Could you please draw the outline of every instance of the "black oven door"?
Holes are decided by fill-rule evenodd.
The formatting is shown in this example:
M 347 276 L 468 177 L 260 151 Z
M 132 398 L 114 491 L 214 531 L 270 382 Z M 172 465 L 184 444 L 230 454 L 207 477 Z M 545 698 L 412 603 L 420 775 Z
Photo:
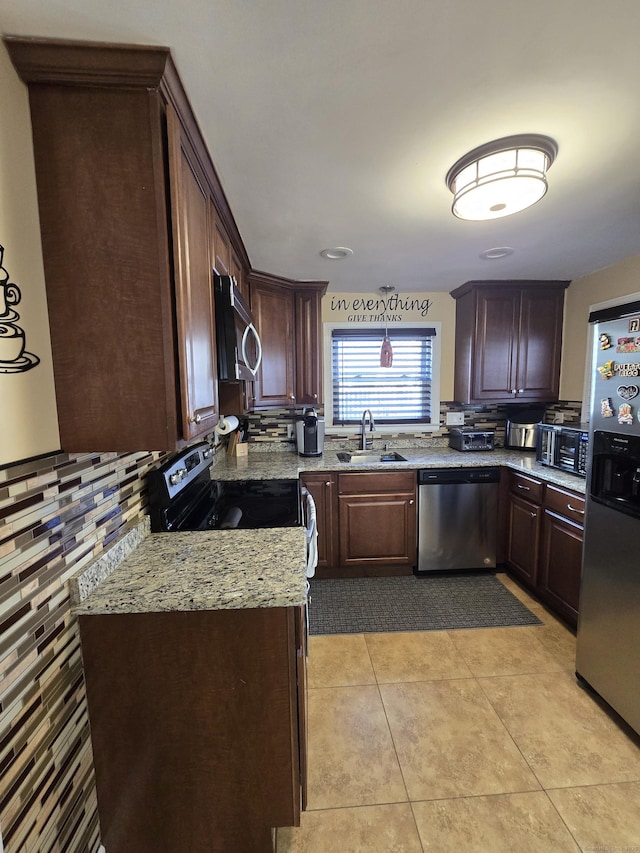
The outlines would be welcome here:
M 215 522 L 211 526 L 215 529 L 250 529 L 300 526 L 303 522 L 302 517 L 300 484 L 298 479 L 284 479 L 282 480 L 254 480 L 218 481 L 219 497 Z

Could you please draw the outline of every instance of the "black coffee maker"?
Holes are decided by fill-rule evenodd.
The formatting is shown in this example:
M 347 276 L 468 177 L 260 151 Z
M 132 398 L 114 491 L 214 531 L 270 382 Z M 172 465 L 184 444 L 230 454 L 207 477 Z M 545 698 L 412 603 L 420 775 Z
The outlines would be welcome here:
M 296 444 L 299 455 L 307 457 L 317 457 L 322 456 L 324 447 L 325 421 L 323 416 L 318 416 L 314 407 L 305 409 L 301 418 L 296 421 Z

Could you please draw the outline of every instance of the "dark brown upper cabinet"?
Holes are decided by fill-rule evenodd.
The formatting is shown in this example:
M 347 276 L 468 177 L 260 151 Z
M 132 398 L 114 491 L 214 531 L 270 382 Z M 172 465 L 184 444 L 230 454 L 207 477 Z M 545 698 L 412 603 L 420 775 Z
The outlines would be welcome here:
M 222 224 L 230 263 L 248 269 L 248 258 L 208 152 L 167 48 L 6 38 L 7 51 L 29 91 L 43 255 L 62 448 L 68 452 L 170 450 L 212 430 L 218 420 L 217 379 L 211 272 L 215 260 L 213 231 Z
M 561 354 L 564 293 L 569 281 L 470 281 L 450 293 L 456 302 L 454 400 L 464 404 L 499 402 L 550 402 L 558 400 Z
M 321 299 L 327 288 L 327 281 L 299 282 L 254 271 L 249 274 L 249 288 L 252 314 L 261 338 L 263 355 L 262 362 L 254 387 L 253 408 L 257 409 L 320 405 L 322 401 L 322 360 Z

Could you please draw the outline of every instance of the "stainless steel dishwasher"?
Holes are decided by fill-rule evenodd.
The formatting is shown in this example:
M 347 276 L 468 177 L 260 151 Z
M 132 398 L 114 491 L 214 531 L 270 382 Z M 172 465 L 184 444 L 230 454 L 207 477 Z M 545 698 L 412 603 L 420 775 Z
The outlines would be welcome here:
M 497 512 L 500 471 L 498 467 L 424 469 L 418 470 L 418 573 L 470 569 L 496 568 Z

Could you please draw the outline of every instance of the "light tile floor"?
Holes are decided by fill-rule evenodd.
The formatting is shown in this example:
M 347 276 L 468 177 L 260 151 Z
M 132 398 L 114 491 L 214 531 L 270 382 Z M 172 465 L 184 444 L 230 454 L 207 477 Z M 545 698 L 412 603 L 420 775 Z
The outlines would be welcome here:
M 576 681 L 574 673 L 575 636 L 505 574 L 497 577 L 543 621 L 543 626 L 494 629 L 311 637 L 309 647 L 309 688 L 308 807 L 298 828 L 278 829 L 278 853 L 518 853 L 565 853 L 592 850 L 640 853 L 640 739 L 628 735 Z

